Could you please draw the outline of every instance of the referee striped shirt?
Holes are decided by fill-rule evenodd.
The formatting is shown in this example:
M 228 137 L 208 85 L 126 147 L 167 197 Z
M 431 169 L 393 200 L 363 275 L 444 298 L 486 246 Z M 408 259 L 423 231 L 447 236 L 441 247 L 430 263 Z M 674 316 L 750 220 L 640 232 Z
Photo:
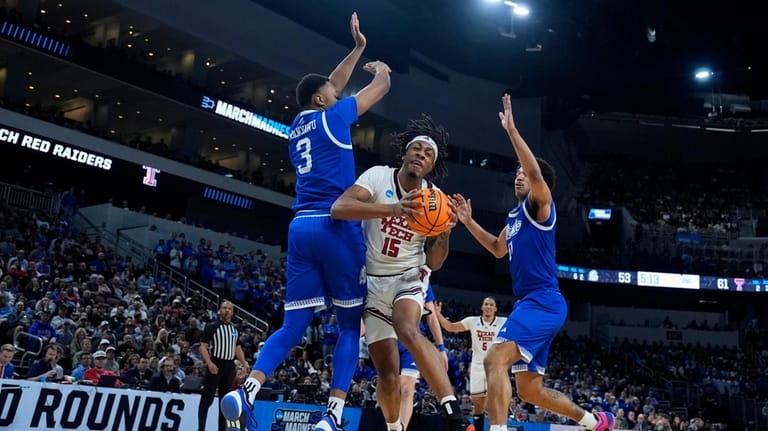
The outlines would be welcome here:
M 239 340 L 239 334 L 235 326 L 231 323 L 224 323 L 220 321 L 207 324 L 203 333 L 201 341 L 209 345 L 212 358 L 222 360 L 234 360 L 236 356 L 236 346 L 241 344 Z

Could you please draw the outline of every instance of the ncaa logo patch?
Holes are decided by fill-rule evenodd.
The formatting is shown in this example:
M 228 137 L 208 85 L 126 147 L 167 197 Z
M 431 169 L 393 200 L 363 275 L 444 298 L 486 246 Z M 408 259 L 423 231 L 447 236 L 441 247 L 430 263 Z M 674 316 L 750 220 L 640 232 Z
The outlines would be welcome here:
M 385 191 L 385 196 L 388 198 L 390 198 L 394 196 L 394 192 L 390 189 L 389 189 Z

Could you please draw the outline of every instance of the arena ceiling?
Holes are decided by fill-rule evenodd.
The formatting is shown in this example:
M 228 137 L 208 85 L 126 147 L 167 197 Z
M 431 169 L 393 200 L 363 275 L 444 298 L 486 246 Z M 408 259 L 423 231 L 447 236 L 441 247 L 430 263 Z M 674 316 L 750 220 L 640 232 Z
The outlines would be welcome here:
M 369 41 L 368 56 L 386 58 L 396 69 L 403 70 L 413 64 L 414 51 L 461 73 L 504 83 L 518 96 L 553 96 L 602 110 L 655 113 L 702 112 L 701 95 L 712 91 L 748 95 L 755 99 L 764 98 L 768 92 L 768 59 L 764 45 L 768 31 L 754 3 L 742 2 L 639 0 L 518 0 L 532 11 L 528 17 L 511 19 L 511 10 L 499 0 L 380 0 L 376 1 L 322 0 L 311 1 L 253 0 L 262 5 L 342 44 L 350 45 L 349 33 L 344 25 L 351 10 L 357 10 Z M 693 79 L 694 70 L 706 66 L 717 72 L 712 83 L 701 84 Z

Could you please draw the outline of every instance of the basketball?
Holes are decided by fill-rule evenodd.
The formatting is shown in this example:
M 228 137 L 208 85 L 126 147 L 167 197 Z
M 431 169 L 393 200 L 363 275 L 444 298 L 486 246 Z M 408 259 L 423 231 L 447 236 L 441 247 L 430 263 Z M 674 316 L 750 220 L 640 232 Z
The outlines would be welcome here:
M 448 228 L 450 220 L 450 210 L 448 204 L 449 199 L 441 190 L 434 188 L 423 189 L 423 193 L 420 200 L 424 205 L 422 209 L 422 214 L 413 215 L 414 220 L 408 222 L 411 229 L 416 233 L 425 236 L 435 236 L 445 232 Z

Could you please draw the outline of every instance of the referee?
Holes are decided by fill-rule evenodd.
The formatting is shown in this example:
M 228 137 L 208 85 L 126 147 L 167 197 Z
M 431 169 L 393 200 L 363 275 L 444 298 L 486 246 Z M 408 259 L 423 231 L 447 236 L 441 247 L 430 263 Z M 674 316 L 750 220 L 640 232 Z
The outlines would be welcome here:
M 236 357 L 247 370 L 248 365 L 244 356 L 237 329 L 231 322 L 233 314 L 233 304 L 225 300 L 221 305 L 219 311 L 219 319 L 205 326 L 200 345 L 200 354 L 208 369 L 204 379 L 203 388 L 198 415 L 198 431 L 205 431 L 207 415 L 217 389 L 220 397 L 231 390 L 236 374 L 234 361 Z M 226 420 L 219 411 L 218 420 L 218 431 L 225 431 L 226 425 Z

